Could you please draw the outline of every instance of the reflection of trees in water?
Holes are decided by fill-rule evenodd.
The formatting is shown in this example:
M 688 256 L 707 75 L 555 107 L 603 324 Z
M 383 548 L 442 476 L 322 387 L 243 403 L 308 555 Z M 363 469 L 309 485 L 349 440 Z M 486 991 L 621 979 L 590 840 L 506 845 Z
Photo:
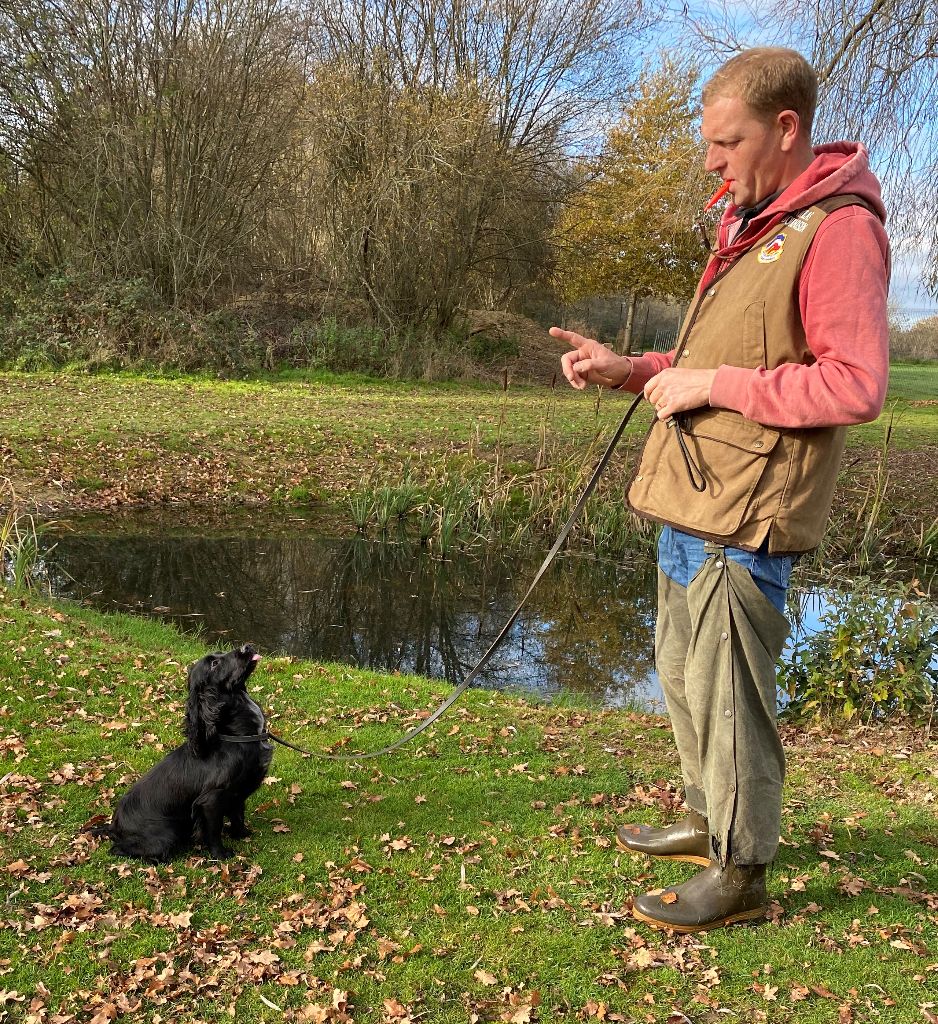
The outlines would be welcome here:
M 62 535 L 54 554 L 58 566 L 74 578 L 78 594 L 92 594 L 95 605 L 150 612 L 157 607 L 168 607 L 172 618 L 201 613 L 198 619 L 209 637 L 258 643 L 262 649 L 392 671 L 398 670 L 457 680 L 465 674 L 486 649 L 522 596 L 539 563 L 537 558 L 510 558 L 495 552 L 440 561 L 409 545 L 325 539 L 313 536 L 197 538 L 105 537 Z M 486 685 L 525 687 L 548 693 L 564 689 L 598 697 L 616 696 L 647 679 L 652 667 L 652 624 L 655 600 L 653 567 L 631 568 L 581 557 L 560 557 L 541 582 L 484 676 Z

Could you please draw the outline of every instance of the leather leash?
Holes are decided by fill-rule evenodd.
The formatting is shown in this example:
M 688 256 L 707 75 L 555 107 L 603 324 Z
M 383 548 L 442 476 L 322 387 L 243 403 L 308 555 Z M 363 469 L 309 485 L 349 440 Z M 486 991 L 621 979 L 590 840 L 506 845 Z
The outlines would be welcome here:
M 308 751 L 301 747 L 295 745 L 270 732 L 266 729 L 263 733 L 243 735 L 218 734 L 218 738 L 226 742 L 243 743 L 247 743 L 272 740 L 275 742 L 309 756 L 324 757 L 330 756 L 314 752 Z
M 644 397 L 644 393 L 638 392 L 610 439 L 588 482 L 520 602 L 511 614 L 492 643 L 469 673 L 453 690 L 431 715 L 396 741 L 375 751 L 357 754 L 333 754 L 309 751 L 290 743 L 269 731 L 249 736 L 218 735 L 220 739 L 230 742 L 242 743 L 270 740 L 310 756 L 333 761 L 356 761 L 382 756 L 393 751 L 413 739 L 440 718 L 461 696 L 487 664 L 510 630 L 525 604 L 564 543 L 608 464 L 625 428 Z

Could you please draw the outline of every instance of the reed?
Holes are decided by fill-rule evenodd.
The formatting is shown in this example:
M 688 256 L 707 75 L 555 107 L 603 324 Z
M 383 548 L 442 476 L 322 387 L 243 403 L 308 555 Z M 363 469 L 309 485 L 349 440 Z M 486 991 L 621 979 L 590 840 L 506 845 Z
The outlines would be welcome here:
M 819 547 L 801 560 L 801 567 L 809 572 L 827 575 L 836 565 L 853 572 L 868 573 L 874 566 L 881 571 L 895 560 L 933 561 L 938 553 L 938 518 L 928 522 L 903 494 L 897 492 L 894 485 L 893 461 L 897 418 L 895 408 L 888 414 L 873 457 L 868 460 L 870 467 L 862 484 L 850 483 L 850 466 L 841 480 L 841 488 L 832 508 L 830 522 Z
M 23 511 L 14 501 L 0 525 L 0 564 L 3 576 L 14 590 L 32 589 L 42 580 L 44 567 L 44 555 L 53 549 L 44 547 L 41 540 L 46 527 L 31 513 Z
M 358 531 L 364 533 L 375 514 L 376 506 L 374 495 L 364 491 L 360 491 L 352 494 L 347 498 L 347 502 L 352 520 Z
M 503 452 L 492 464 L 455 457 L 443 463 L 412 467 L 410 478 L 396 488 L 380 487 L 372 493 L 373 519 L 381 530 L 386 530 L 396 509 L 400 522 L 408 522 L 423 544 L 444 555 L 456 547 L 497 542 L 509 547 L 551 540 L 568 518 L 591 473 L 599 449 L 596 440 L 588 445 L 586 453 L 567 454 L 549 464 L 507 462 Z M 655 530 L 631 515 L 624 502 L 621 471 L 600 482 L 570 540 L 573 545 L 608 552 L 649 545 Z M 356 526 L 365 518 L 359 512 Z M 355 501 L 363 504 L 362 494 Z
M 418 533 L 421 542 L 437 551 L 492 542 L 512 547 L 552 541 L 571 513 L 607 441 L 598 423 L 595 432 L 572 448 L 554 432 L 555 407 L 548 401 L 539 425 L 537 448 L 521 461 L 508 448 L 506 417 L 507 385 L 503 391 L 496 429 L 496 442 L 487 459 L 480 455 L 477 435 L 466 452 L 442 458 L 416 456 L 402 482 L 357 494 L 352 518 L 360 531 L 373 521 L 385 532 L 394 517 Z M 927 525 L 911 523 L 893 506 L 890 464 L 894 442 L 894 413 L 889 416 L 864 483 L 834 506 L 831 524 L 819 549 L 802 562 L 807 568 L 841 564 L 865 571 L 894 557 L 933 559 L 938 551 L 938 518 Z M 656 525 L 636 518 L 629 510 L 624 495 L 633 463 L 635 439 L 626 439 L 616 458 L 598 483 L 568 541 L 569 546 L 609 555 L 653 547 Z M 372 496 L 369 515 L 365 513 L 365 494 Z
M 401 521 L 405 520 L 410 514 L 420 507 L 424 497 L 422 489 L 411 481 L 409 474 L 401 483 L 391 489 L 390 499 L 390 513 Z
M 392 520 L 396 518 L 395 488 L 391 486 L 380 486 L 375 493 L 374 502 L 374 514 L 377 525 L 382 533 L 386 533 Z
M 888 466 L 889 449 L 894 425 L 895 409 L 890 411 L 878 450 L 874 475 L 863 503 L 857 515 L 857 522 L 863 526 L 856 549 L 856 559 L 862 569 L 868 568 L 877 554 L 883 550 L 885 537 L 890 531 L 893 519 L 886 509 L 885 501 L 890 477 Z
M 921 560 L 938 561 L 938 517 L 936 517 L 929 526 L 921 525 L 917 542 L 917 557 Z
M 440 556 L 445 556 L 455 547 L 460 531 L 460 524 L 457 515 L 449 509 L 441 508 L 437 518 L 437 528 L 433 541 L 433 545 Z

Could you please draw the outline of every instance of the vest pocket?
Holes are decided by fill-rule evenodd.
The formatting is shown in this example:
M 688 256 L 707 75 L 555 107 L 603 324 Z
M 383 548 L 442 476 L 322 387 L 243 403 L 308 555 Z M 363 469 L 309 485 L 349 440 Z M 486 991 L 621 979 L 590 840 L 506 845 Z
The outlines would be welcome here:
M 759 456 L 767 456 L 777 444 L 781 434 L 779 430 L 761 425 L 733 411 L 710 408 L 687 414 L 678 414 L 685 437 L 715 442 Z
M 743 315 L 742 348 L 740 366 L 756 369 L 767 367 L 765 319 L 765 300 L 752 303 L 745 308 Z
M 630 488 L 629 500 L 634 510 L 675 525 L 721 537 L 730 537 L 739 529 L 769 464 L 769 456 L 778 444 L 780 432 L 748 420 L 736 412 L 708 409 L 681 417 L 684 437 L 689 453 L 703 475 L 706 489 L 698 493 L 691 485 L 677 439 L 672 434 L 677 427 L 654 426 L 643 456 L 639 474 Z

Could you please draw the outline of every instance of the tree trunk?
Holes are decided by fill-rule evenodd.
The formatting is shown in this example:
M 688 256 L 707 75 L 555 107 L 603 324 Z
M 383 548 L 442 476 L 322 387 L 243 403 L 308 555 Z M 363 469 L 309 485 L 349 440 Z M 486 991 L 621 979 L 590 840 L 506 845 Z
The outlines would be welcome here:
M 630 355 L 632 350 L 632 337 L 635 311 L 637 303 L 637 292 L 633 291 L 629 296 L 628 302 L 621 305 L 626 308 L 625 324 L 620 326 L 618 341 L 619 353 L 623 355 Z

